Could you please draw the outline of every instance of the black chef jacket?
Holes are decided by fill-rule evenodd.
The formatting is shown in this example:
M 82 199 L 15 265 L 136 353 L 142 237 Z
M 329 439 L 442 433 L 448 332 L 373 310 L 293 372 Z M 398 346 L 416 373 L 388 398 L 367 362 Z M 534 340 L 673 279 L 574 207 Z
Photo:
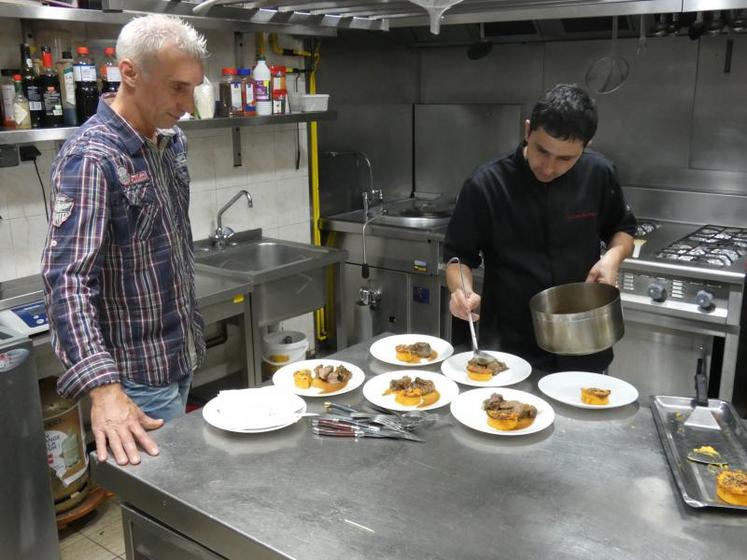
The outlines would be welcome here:
M 540 183 L 528 167 L 521 145 L 515 152 L 480 166 L 464 184 L 447 230 L 444 252 L 445 261 L 457 255 L 463 264 L 476 269 L 484 261 L 485 272 L 480 313 L 480 345 L 487 349 L 498 349 L 524 357 L 535 367 L 547 371 L 577 370 L 598 371 L 606 369 L 612 359 L 612 349 L 590 356 L 557 356 L 544 351 L 536 345 L 528 301 L 533 295 L 547 288 L 567 283 L 584 281 L 592 267 L 600 258 L 600 242 L 608 242 L 616 232 L 635 233 L 636 220 L 625 200 L 612 163 L 596 152 L 587 150 L 567 173 L 550 183 Z

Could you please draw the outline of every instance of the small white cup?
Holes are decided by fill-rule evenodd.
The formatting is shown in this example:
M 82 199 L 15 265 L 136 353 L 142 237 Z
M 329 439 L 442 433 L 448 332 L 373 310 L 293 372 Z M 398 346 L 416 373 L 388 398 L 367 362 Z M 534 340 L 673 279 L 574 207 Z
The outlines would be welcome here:
M 215 92 L 212 83 L 203 83 L 203 84 L 196 86 L 194 90 L 194 101 L 197 115 L 199 119 L 213 119 L 215 112 Z

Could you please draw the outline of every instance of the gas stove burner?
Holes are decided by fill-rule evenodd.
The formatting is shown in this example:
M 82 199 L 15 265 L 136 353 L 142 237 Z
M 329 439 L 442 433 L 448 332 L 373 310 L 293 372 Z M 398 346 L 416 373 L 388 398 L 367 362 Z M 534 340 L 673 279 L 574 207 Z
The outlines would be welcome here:
M 726 267 L 730 266 L 747 254 L 747 229 L 706 225 L 685 237 L 669 245 L 657 253 L 656 257 L 672 260 L 719 267 Z
M 658 223 L 648 220 L 639 220 L 636 227 L 635 238 L 641 238 L 651 233 L 660 227 Z

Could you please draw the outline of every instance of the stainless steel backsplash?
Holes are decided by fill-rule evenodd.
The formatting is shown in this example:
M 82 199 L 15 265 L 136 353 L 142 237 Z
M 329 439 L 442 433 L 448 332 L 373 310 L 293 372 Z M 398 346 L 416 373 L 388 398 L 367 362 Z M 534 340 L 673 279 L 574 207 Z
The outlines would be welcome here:
M 646 50 L 637 55 L 637 39 L 619 39 L 617 49 L 630 62 L 630 75 L 626 83 L 612 94 L 596 96 L 601 122 L 592 147 L 615 161 L 621 182 L 628 187 L 646 187 L 642 192 L 630 190 L 629 198 L 639 214 L 660 214 L 662 218 L 743 225 L 747 192 L 747 105 L 743 100 L 747 88 L 747 37 L 731 34 L 692 41 L 685 37 L 648 38 Z M 466 57 L 467 46 L 416 48 L 394 45 L 348 50 L 343 37 L 322 53 L 318 90 L 330 93 L 333 106 L 340 112 L 336 122 L 320 123 L 320 149 L 361 149 L 370 153 L 375 175 L 386 192 L 405 193 L 413 186 L 413 136 L 407 108 L 419 104 L 519 104 L 522 120 L 545 89 L 558 82 L 573 82 L 583 85 L 586 70 L 597 58 L 610 53 L 611 43 L 607 40 L 564 41 L 523 44 L 496 44 L 487 57 L 473 62 Z M 321 186 L 324 199 L 336 201 L 335 213 L 360 207 L 360 197 L 343 194 L 351 189 L 349 182 L 338 178 L 329 181 L 323 172 Z M 731 69 L 725 72 L 724 59 L 727 39 L 734 41 Z M 457 134 L 452 140 L 456 146 L 460 139 Z M 681 190 L 692 194 L 675 196 Z M 461 132 L 469 137 L 469 126 Z

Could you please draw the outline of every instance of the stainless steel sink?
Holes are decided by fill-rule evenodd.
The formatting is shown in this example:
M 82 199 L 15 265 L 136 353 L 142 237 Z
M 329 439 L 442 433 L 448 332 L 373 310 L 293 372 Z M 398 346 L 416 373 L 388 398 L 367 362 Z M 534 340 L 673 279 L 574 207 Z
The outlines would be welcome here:
M 196 257 L 199 264 L 224 270 L 255 274 L 261 272 L 309 260 L 317 253 L 314 251 L 284 244 L 274 241 L 261 241 L 244 244 L 240 244 L 220 250 L 197 253 Z

